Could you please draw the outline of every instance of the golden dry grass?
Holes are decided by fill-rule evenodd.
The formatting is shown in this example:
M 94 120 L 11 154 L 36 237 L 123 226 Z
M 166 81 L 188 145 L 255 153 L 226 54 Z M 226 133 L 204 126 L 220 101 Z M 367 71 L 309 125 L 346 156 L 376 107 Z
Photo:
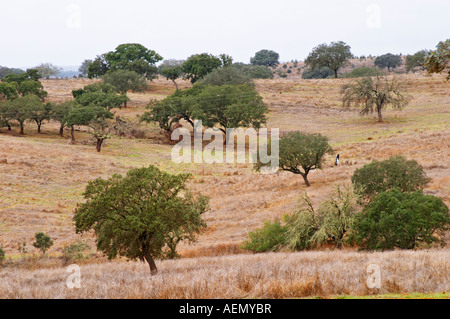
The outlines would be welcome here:
M 5 298 L 188 298 L 299 298 L 315 296 L 328 297 L 340 295 L 365 295 L 411 293 L 442 293 L 450 290 L 449 266 L 450 250 L 412 251 L 401 251 L 370 253 L 334 250 L 334 251 L 286 253 L 272 253 L 252 255 L 239 255 L 220 257 L 204 257 L 165 261 L 158 263 L 159 273 L 152 277 L 145 263 L 133 262 L 113 262 L 98 264 L 81 265 L 81 288 L 68 289 L 66 284 L 69 274 L 66 267 L 31 270 L 5 267 L 0 272 L 0 297 Z M 380 266 L 381 288 L 368 288 L 367 282 L 369 275 L 367 268 L 371 263 Z
M 170 161 L 170 145 L 163 144 L 156 125 L 142 125 L 148 139 L 134 139 L 114 138 L 107 140 L 100 155 L 89 142 L 89 134 L 82 130 L 76 132 L 77 145 L 70 145 L 68 132 L 63 139 L 57 135 L 58 126 L 54 123 L 43 124 L 43 134 L 35 134 L 35 124 L 27 123 L 24 137 L 18 135 L 17 127 L 13 127 L 13 133 L 0 128 L 0 242 L 9 257 L 18 258 L 17 243 L 26 241 L 31 255 L 37 251 L 31 246 L 35 232 L 44 231 L 56 241 L 49 253 L 52 257 L 60 255 L 63 247 L 77 240 L 71 219 L 76 203 L 82 200 L 82 193 L 87 182 L 100 176 L 107 177 L 116 172 L 123 173 L 132 168 L 154 164 L 172 173 L 187 172 L 194 174 L 189 186 L 195 192 L 200 192 L 211 197 L 211 210 L 204 216 L 208 226 L 196 244 L 179 246 L 182 256 L 191 258 L 174 261 L 166 261 L 161 264 L 161 273 L 198 265 L 198 271 L 213 271 L 206 265 L 217 263 L 226 268 L 213 270 L 216 275 L 222 273 L 224 277 L 236 259 L 254 266 L 246 268 L 246 276 L 259 276 L 255 260 L 269 258 L 264 255 L 245 255 L 239 247 L 249 232 L 262 225 L 265 220 L 276 218 L 293 211 L 302 192 L 307 191 L 315 205 L 330 195 L 335 183 L 349 183 L 354 170 L 374 159 L 385 159 L 393 155 L 403 155 L 417 160 L 432 179 L 425 192 L 439 196 L 450 206 L 450 128 L 450 83 L 442 76 L 402 75 L 408 91 L 415 99 L 404 111 L 385 110 L 385 123 L 378 124 L 375 117 L 360 117 L 356 111 L 341 109 L 339 90 L 341 85 L 351 80 L 296 80 L 282 79 L 256 81 L 256 87 L 270 108 L 268 127 L 278 127 L 282 133 L 293 130 L 322 133 L 328 136 L 336 152 L 341 155 L 341 166 L 333 167 L 334 158 L 330 155 L 323 170 L 313 171 L 310 176 L 311 187 L 306 189 L 301 178 L 285 172 L 274 175 L 261 175 L 252 171 L 251 164 L 175 164 Z M 129 121 L 145 111 L 144 107 L 150 99 L 163 97 L 175 91 L 172 82 L 159 79 L 153 82 L 146 93 L 131 93 L 129 108 L 115 111 Z M 92 80 L 73 79 L 69 80 L 43 80 L 50 101 L 60 101 L 70 98 L 71 90 L 89 84 Z M 288 285 L 298 290 L 319 290 L 318 286 L 299 289 L 315 276 L 305 277 L 305 281 L 288 283 L 268 272 L 264 276 L 265 285 L 272 282 L 272 297 L 296 297 L 276 290 Z M 147 268 L 133 263 L 115 263 L 92 267 L 100 267 L 96 272 L 114 272 L 113 268 L 139 271 L 144 276 Z M 204 291 L 201 281 L 180 275 L 189 295 L 197 293 L 188 289 Z M 22 284 L 15 289 L 11 281 L 6 291 L 16 291 L 11 296 L 39 295 Z M 137 284 L 138 296 L 175 296 L 175 286 L 161 295 L 141 292 L 148 284 Z M 107 288 L 98 288 L 92 278 L 92 285 L 86 293 L 99 289 L 98 297 L 121 297 L 120 292 L 107 294 Z M 243 287 L 260 297 L 267 297 L 268 291 L 246 287 L 243 279 Z M 439 250 L 432 253 L 448 263 L 448 250 Z M 51 275 L 43 268 L 36 276 L 52 282 Z M 423 252 L 404 252 L 408 258 L 421 258 Z M 289 254 L 268 254 L 272 260 L 288 258 Z M 87 234 L 86 239 L 94 252 L 94 237 Z M 56 268 L 52 274 L 60 278 L 65 270 Z M 221 296 L 242 296 L 234 292 L 234 288 Z M 179 81 L 180 88 L 187 88 L 190 83 Z M 318 252 L 321 263 L 328 253 Z M 17 278 L 12 269 L 7 278 Z M 132 283 L 140 280 L 130 279 L 130 291 Z M 352 253 L 353 258 L 357 259 L 358 253 Z M 215 256 L 236 255 L 228 258 Z M 362 260 L 370 255 L 362 254 Z M 31 271 L 26 276 L 34 277 Z M 208 291 L 214 296 L 215 290 Z M 97 285 L 107 285 L 102 281 Z

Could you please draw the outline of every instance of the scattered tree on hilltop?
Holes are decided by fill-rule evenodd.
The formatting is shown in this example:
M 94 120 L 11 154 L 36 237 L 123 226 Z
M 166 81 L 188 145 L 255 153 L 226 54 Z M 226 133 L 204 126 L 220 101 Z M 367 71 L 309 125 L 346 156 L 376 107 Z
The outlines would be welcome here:
M 270 67 L 276 67 L 279 63 L 279 55 L 277 52 L 270 50 L 263 49 L 255 53 L 255 56 L 250 59 L 250 63 L 254 65 L 258 65 Z
M 34 69 L 38 70 L 39 77 L 42 78 L 49 78 L 56 75 L 62 71 L 62 68 L 61 68 L 50 63 L 43 63 L 33 68 Z
M 402 59 L 400 55 L 396 55 L 389 53 L 385 54 L 377 57 L 374 62 L 374 65 L 380 68 L 387 68 L 389 72 L 393 69 L 403 64 Z
M 333 42 L 329 45 L 325 44 L 321 44 L 313 49 L 313 50 L 308 56 L 305 61 L 305 65 L 309 67 L 314 70 L 323 67 L 327 67 L 333 71 L 336 79 L 338 76 L 338 70 L 346 64 L 349 59 L 353 57 L 353 55 L 350 50 L 350 46 L 340 40 L 339 42 Z
M 117 70 L 126 70 L 133 71 L 145 77 L 150 80 L 154 79 L 157 75 L 157 70 L 156 63 L 162 60 L 162 57 L 154 51 L 147 48 L 140 44 L 134 43 L 130 43 L 128 44 L 121 44 L 113 51 L 100 55 L 89 65 L 88 74 L 90 78 L 103 76 L 110 70 L 114 71 Z

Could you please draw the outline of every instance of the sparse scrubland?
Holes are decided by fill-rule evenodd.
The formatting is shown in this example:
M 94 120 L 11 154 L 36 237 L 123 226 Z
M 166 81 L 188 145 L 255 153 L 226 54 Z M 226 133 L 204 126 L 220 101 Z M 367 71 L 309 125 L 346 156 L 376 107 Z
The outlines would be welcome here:
M 425 194 L 440 197 L 446 205 L 450 206 L 450 113 L 450 82 L 442 75 L 409 74 L 396 76 L 405 82 L 405 91 L 412 97 L 410 104 L 402 111 L 389 109 L 383 111 L 383 122 L 379 123 L 376 115 L 361 117 L 358 111 L 343 108 L 340 92 L 342 85 L 351 83 L 352 79 L 303 80 L 298 78 L 255 80 L 255 87 L 269 108 L 267 128 L 280 128 L 281 134 L 296 131 L 325 135 L 335 154 L 325 156 L 321 170 L 312 170 L 308 176 L 311 186 L 306 187 L 301 176 L 286 172 L 264 176 L 254 171 L 252 164 L 175 164 L 170 159 L 171 146 L 156 124 L 141 124 L 139 128 L 146 138 L 111 137 L 104 142 L 101 154 L 96 151 L 90 135 L 84 127 L 75 127 L 76 143 L 70 144 L 70 129 L 64 130 L 64 139 L 59 136 L 59 122 L 44 122 L 39 135 L 33 122 L 24 122 L 24 137 L 19 133 L 20 127 L 11 121 L 12 131 L 0 127 L 0 245 L 7 256 L 0 268 L 0 298 L 296 298 L 317 296 L 328 297 L 346 295 L 356 296 L 385 294 L 442 293 L 448 299 L 450 250 L 445 245 L 405 251 L 361 252 L 347 245 L 341 250 L 324 245 L 311 251 L 250 254 L 241 247 L 250 232 L 297 209 L 300 196 L 306 191 L 314 206 L 330 198 L 337 184 L 349 184 L 354 171 L 375 160 L 384 160 L 397 155 L 416 160 L 423 168 L 430 181 L 424 189 Z M 206 226 L 194 244 L 180 244 L 178 249 L 182 259 L 157 261 L 159 272 L 152 277 L 144 264 L 123 259 L 108 263 L 95 248 L 95 236 L 91 233 L 77 236 L 72 219 L 76 204 L 83 201 L 82 195 L 88 182 L 100 177 L 108 178 L 115 173 L 124 174 L 131 169 L 154 165 L 170 173 L 191 173 L 193 177 L 186 186 L 194 194 L 200 193 L 210 198 L 210 210 L 203 215 Z M 130 93 L 127 108 L 113 110 L 124 121 L 135 123 L 151 99 L 162 99 L 176 91 L 172 81 L 160 78 L 149 82 L 145 92 Z M 81 265 L 81 289 L 68 289 L 66 285 L 68 262 L 63 260 L 63 249 L 81 239 L 89 245 L 90 258 L 73 261 Z M 61 102 L 71 98 L 71 91 L 99 81 L 86 79 L 54 80 L 40 80 L 48 93 L 47 102 Z M 32 245 L 35 234 L 41 232 L 49 235 L 54 243 L 43 257 L 30 257 L 39 253 Z M 367 284 L 369 263 L 379 265 L 381 272 L 381 288 L 368 289 Z M 177 79 L 180 90 L 192 86 L 189 82 Z M 341 159 L 339 167 L 334 165 L 334 156 L 339 152 Z M 27 242 L 27 250 L 18 250 L 18 244 Z

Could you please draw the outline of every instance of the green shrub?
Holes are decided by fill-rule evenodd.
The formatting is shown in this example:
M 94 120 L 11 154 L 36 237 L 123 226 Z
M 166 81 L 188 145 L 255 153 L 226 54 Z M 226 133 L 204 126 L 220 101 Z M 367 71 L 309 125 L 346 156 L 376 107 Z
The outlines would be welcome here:
M 395 156 L 383 161 L 374 161 L 355 171 L 351 179 L 356 193 L 369 200 L 376 196 L 379 193 L 398 187 L 401 191 L 408 192 L 419 190 L 426 186 L 429 181 L 424 172 L 422 167 L 414 160 L 407 160 L 401 156 Z
M 320 67 L 322 68 L 314 69 L 309 68 L 303 71 L 302 78 L 305 79 L 322 79 L 333 76 L 335 74 L 334 73 L 330 68 L 326 67 Z
M 275 220 L 273 223 L 267 222 L 264 223 L 264 227 L 261 228 L 249 233 L 249 239 L 243 243 L 242 248 L 248 250 L 255 252 L 259 252 L 276 251 L 280 249 L 284 246 L 285 242 L 285 234 L 286 230 L 285 226 L 282 226 L 279 220 Z
M 420 191 L 410 193 L 402 192 L 400 189 L 396 188 L 386 192 L 382 192 L 370 203 L 364 209 L 362 213 L 357 215 L 354 222 L 351 238 L 356 244 L 367 250 L 387 250 L 396 248 L 407 249 L 413 249 L 420 243 L 430 244 L 440 240 L 436 235 L 440 235 L 449 228 L 450 222 L 449 209 L 440 198 L 429 195 L 425 195 Z
M 33 244 L 34 247 L 40 249 L 43 254 L 45 254 L 48 249 L 53 245 L 53 242 L 50 237 L 41 232 L 42 233 L 36 233 L 35 236 L 36 240 Z
M 88 244 L 82 241 L 77 241 L 77 242 L 63 248 L 63 257 L 69 260 L 74 260 L 88 258 L 86 257 L 88 256 L 84 255 L 84 251 L 89 248 Z
M 260 65 L 255 65 L 240 63 L 234 63 L 232 66 L 242 71 L 242 73 L 246 76 L 251 79 L 273 79 L 274 76 L 272 71 L 266 66 Z
M 215 85 L 217 86 L 228 85 L 251 84 L 251 78 L 241 69 L 232 66 L 228 66 L 230 67 L 217 68 L 212 71 L 203 78 L 200 82 L 207 85 Z
M 2 264 L 2 263 L 6 257 L 5 253 L 2 246 L 0 246 L 0 264 Z
M 380 74 L 381 73 L 378 69 L 362 66 L 364 67 L 359 67 L 354 69 L 350 72 L 349 72 L 342 76 L 345 78 L 355 78 L 369 76 L 375 76 Z

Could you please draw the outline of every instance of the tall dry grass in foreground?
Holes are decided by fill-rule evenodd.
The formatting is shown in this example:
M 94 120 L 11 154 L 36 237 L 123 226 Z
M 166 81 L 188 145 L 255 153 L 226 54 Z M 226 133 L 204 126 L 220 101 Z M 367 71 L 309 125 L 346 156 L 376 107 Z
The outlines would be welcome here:
M 81 266 L 81 288 L 68 289 L 66 285 L 67 277 L 71 274 L 66 272 L 66 268 L 33 270 L 26 270 L 9 267 L 0 268 L 0 298 L 197 298 L 292 298 L 313 296 L 352 295 L 363 295 L 417 292 L 421 293 L 444 292 L 450 290 L 449 273 L 450 249 L 435 250 L 379 252 L 374 253 L 347 251 L 317 251 L 293 253 L 272 253 L 266 254 L 192 258 L 158 262 L 159 272 L 156 276 L 150 276 L 147 265 L 136 262 L 117 262 Z M 367 288 L 367 267 L 370 263 L 379 265 L 381 272 L 381 289 L 371 289 Z

